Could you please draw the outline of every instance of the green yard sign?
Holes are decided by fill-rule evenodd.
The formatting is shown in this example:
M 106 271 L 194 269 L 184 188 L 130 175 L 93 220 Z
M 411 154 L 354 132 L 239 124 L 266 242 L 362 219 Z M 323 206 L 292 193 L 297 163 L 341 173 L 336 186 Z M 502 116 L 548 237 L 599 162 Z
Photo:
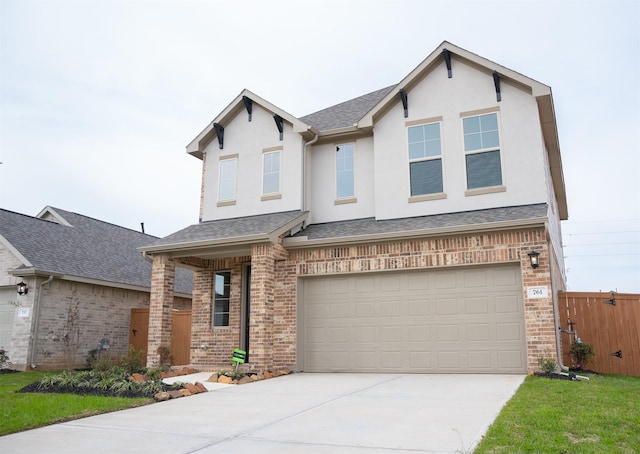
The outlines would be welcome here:
M 236 371 L 237 371 L 239 364 L 244 364 L 246 359 L 246 351 L 238 349 L 234 349 L 231 360 L 236 363 L 236 368 L 235 366 Z

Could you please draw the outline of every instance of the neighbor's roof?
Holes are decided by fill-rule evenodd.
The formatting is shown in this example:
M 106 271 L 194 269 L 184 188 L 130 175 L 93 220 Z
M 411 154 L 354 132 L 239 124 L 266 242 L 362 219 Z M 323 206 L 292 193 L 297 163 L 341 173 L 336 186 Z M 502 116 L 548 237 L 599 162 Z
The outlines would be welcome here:
M 545 203 L 538 204 L 487 209 L 454 213 L 386 220 L 377 220 L 373 218 L 368 218 L 309 225 L 306 229 L 289 238 L 285 239 L 284 246 L 289 248 L 313 246 L 319 243 L 330 244 L 350 243 L 368 241 L 377 241 L 402 237 L 437 235 L 468 231 L 505 228 L 543 223 L 547 218 L 548 207 Z
M 15 270 L 11 270 L 13 275 L 22 272 L 26 275 L 32 273 L 62 275 L 67 279 L 91 282 L 100 281 L 106 285 L 114 286 L 151 288 L 151 265 L 135 248 L 151 243 L 156 237 L 81 215 L 56 208 L 47 207 L 41 213 L 48 213 L 62 222 L 58 223 L 6 210 L 0 208 L 0 241 L 14 253 L 23 264 Z M 192 286 L 192 271 L 177 268 L 175 292 L 190 294 Z

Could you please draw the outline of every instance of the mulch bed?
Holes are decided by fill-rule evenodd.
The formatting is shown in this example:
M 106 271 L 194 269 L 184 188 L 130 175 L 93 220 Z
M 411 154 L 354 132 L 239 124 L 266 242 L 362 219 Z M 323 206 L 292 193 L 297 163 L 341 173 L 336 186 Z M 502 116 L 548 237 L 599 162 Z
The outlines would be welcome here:
M 540 377 L 552 379 L 564 380 L 575 381 L 580 381 L 580 378 L 577 377 L 576 374 L 587 373 L 594 374 L 598 373 L 588 370 L 569 370 L 568 375 L 559 374 L 557 373 L 553 373 L 535 372 L 534 375 Z
M 61 386 L 57 386 L 45 388 L 38 388 L 39 383 L 35 382 L 20 389 L 16 392 L 25 393 L 48 393 L 73 394 L 87 396 L 122 397 L 131 398 L 153 398 L 154 393 L 148 393 L 129 391 L 122 393 L 115 393 L 108 390 L 103 390 L 87 387 Z M 182 386 L 163 384 L 163 391 L 169 391 L 182 389 Z
M 17 373 L 21 371 L 9 369 L 0 369 L 0 374 L 6 374 Z

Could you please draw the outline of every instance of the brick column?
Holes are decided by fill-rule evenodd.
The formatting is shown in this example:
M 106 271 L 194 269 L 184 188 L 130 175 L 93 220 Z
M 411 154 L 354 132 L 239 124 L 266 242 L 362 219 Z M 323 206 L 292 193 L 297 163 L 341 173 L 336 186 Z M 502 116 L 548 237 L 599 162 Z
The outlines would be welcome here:
M 554 310 L 554 299 L 550 265 L 549 248 L 547 242 L 540 238 L 520 248 L 520 255 L 523 284 L 528 363 L 526 368 L 530 371 L 539 369 L 538 358 L 545 357 L 552 357 L 557 360 L 556 333 Z M 545 286 L 548 290 L 548 296 L 544 298 L 530 298 L 528 294 L 528 287 Z M 533 249 L 540 253 L 538 268 L 532 269 L 528 253 Z M 544 232 L 537 232 L 541 237 Z
M 251 246 L 251 280 L 250 287 L 251 291 L 250 312 L 250 364 L 259 369 L 265 370 L 273 368 L 273 321 L 275 274 L 275 253 L 274 246 L 269 244 Z
M 158 353 L 158 348 L 162 346 L 171 346 L 172 313 L 174 296 L 175 268 L 175 263 L 167 255 L 161 254 L 154 256 L 152 267 L 149 321 L 149 325 L 147 359 L 147 367 L 154 367 L 159 365 L 160 361 L 160 357 Z

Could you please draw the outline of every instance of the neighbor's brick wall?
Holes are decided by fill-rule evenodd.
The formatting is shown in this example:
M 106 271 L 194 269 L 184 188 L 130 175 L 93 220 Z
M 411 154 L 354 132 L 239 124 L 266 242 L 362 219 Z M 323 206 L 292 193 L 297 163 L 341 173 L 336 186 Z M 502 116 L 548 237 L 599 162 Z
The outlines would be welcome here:
M 56 369 L 69 367 L 65 351 L 64 336 L 70 331 L 66 327 L 70 308 L 77 307 L 79 334 L 75 356 L 71 361 L 71 367 L 86 367 L 89 351 L 96 348 L 101 339 L 107 337 L 110 341 L 110 354 L 114 359 L 125 355 L 128 349 L 130 314 L 132 308 L 149 307 L 149 293 L 53 279 L 51 283 L 44 286 L 40 300 L 41 305 L 36 348 L 36 366 L 43 369 Z

